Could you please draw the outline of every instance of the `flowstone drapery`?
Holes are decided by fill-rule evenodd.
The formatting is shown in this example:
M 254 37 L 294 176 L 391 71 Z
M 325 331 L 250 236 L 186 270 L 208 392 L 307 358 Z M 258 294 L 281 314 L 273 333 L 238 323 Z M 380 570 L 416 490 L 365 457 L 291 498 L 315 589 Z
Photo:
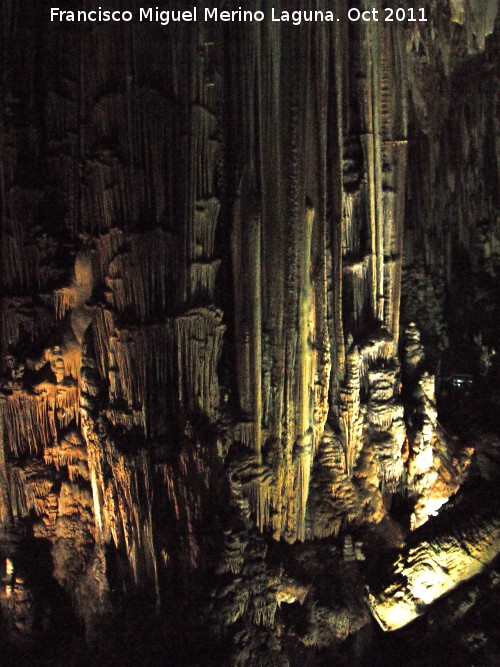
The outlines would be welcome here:
M 445 530 L 411 550 L 402 540 L 409 531 L 430 524 L 466 480 L 475 444 L 454 439 L 438 420 L 440 396 L 453 396 L 455 376 L 473 377 L 473 350 L 478 350 L 484 383 L 496 373 L 493 311 L 499 248 L 495 229 L 498 147 L 495 143 L 498 33 L 492 1 L 484 0 L 481 16 L 471 0 L 435 0 L 427 3 L 427 22 L 348 22 L 346 0 L 336 3 L 339 21 L 294 25 L 278 22 L 131 23 L 79 25 L 49 21 L 45 3 L 2 0 L 1 253 L 2 257 L 0 442 L 0 613 L 12 646 L 60 645 L 61 618 L 67 615 L 70 637 L 113 652 L 113 618 L 123 638 L 136 623 L 136 608 L 144 609 L 145 642 L 155 646 L 156 656 L 189 664 L 311 664 L 316 648 L 332 660 L 339 643 L 369 622 L 363 583 L 386 550 L 401 549 L 398 567 L 411 572 L 430 544 L 454 544 L 450 558 L 461 551 Z M 369 599 L 379 620 L 393 614 L 391 597 L 408 591 L 392 581 Z M 450 572 L 429 601 L 462 580 Z M 306 0 L 303 9 L 326 10 L 329 2 Z M 470 541 L 482 553 L 482 532 L 470 532 Z M 488 540 L 484 564 L 497 554 Z M 199 656 L 200 646 L 212 646 L 214 656 Z M 407 612 L 407 620 L 419 614 L 418 601 Z

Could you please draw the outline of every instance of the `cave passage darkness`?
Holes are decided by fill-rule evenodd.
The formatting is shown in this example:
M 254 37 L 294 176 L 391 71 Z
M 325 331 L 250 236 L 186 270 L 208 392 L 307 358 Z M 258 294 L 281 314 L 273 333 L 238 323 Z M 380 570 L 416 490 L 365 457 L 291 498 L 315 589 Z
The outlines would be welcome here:
M 197 22 L 51 22 L 49 0 L 0 0 L 0 75 L 1 352 L 0 369 L 0 661 L 1 665 L 210 666 L 259 667 L 500 665 L 500 524 L 499 159 L 499 24 L 497 0 L 247 0 L 244 9 L 266 13 L 265 21 L 202 21 L 203 8 L 238 9 L 237 2 L 158 0 L 159 11 L 198 9 Z M 427 21 L 351 21 L 351 9 L 421 10 Z M 338 20 L 290 22 L 268 20 L 272 11 L 333 11 Z M 97 9 L 98 0 L 59 0 L 60 10 Z M 101 7 L 140 14 L 139 0 Z

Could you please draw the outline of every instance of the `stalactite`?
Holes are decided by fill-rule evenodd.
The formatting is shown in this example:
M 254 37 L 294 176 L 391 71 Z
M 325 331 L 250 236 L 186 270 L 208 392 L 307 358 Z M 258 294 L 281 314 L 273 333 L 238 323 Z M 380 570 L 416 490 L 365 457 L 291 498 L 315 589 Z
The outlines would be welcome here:
M 16 347 L 21 340 L 28 340 L 33 344 L 49 332 L 53 324 L 52 320 L 54 309 L 52 297 L 45 304 L 43 296 L 35 302 L 32 298 L 10 297 L 4 297 L 2 301 L 1 336 L 2 349 L 6 351 Z
M 193 262 L 190 267 L 190 288 L 189 292 L 191 300 L 196 301 L 204 300 L 211 303 L 214 301 L 215 283 L 216 278 L 220 265 L 220 260 L 216 260 L 211 262 Z
M 208 415 L 213 415 L 218 403 L 218 387 L 216 370 L 219 359 L 224 328 L 221 322 L 222 317 L 219 310 L 196 309 L 175 320 L 174 325 L 177 352 L 179 380 L 179 402 L 195 412 L 199 410 Z
M 331 117 L 333 130 L 329 139 L 332 151 L 337 157 L 329 169 L 331 176 L 331 195 L 332 200 L 331 225 L 332 301 L 331 343 L 332 359 L 331 397 L 330 406 L 334 405 L 336 398 L 335 393 L 340 382 L 343 378 L 345 369 L 345 354 L 344 327 L 342 307 L 343 303 L 343 269 L 342 265 L 343 239 L 346 232 L 346 225 L 345 221 L 349 214 L 344 193 L 342 162 L 339 158 L 343 157 L 344 133 L 343 109 L 345 102 L 343 82 L 344 78 L 343 57 L 345 42 L 342 36 L 347 27 L 342 18 L 333 27 L 331 39 L 330 58 L 334 75 L 333 96 L 333 102 L 328 121 Z
M 339 390 L 339 419 L 344 439 L 346 471 L 348 475 L 352 474 L 354 467 L 361 445 L 360 439 L 361 435 L 361 428 L 359 406 L 360 408 L 360 355 L 358 349 L 354 348 L 347 356 L 347 366 L 345 379 L 343 385 Z
M 60 321 L 64 319 L 67 313 L 74 307 L 75 301 L 75 296 L 73 291 L 69 288 L 62 288 L 54 292 L 54 304 L 56 319 Z
M 53 481 L 40 463 L 35 463 L 23 468 L 12 466 L 10 470 L 9 480 L 11 505 L 11 509 L 13 517 L 18 518 L 26 518 L 31 510 L 38 516 L 44 515 L 46 508 L 46 500 L 49 495 L 53 485 Z
M 196 205 L 194 222 L 195 249 L 195 258 L 200 258 L 207 260 L 213 256 L 215 251 L 215 236 L 217 223 L 220 210 L 220 201 L 215 197 L 204 200 L 197 200 Z
M 365 257 L 362 261 L 351 263 L 344 262 L 343 272 L 344 276 L 343 282 L 345 291 L 352 301 L 352 308 L 353 320 L 356 324 L 361 321 L 366 305 L 369 292 L 367 285 L 369 281 L 369 275 L 370 257 Z
M 49 442 L 52 434 L 47 415 L 46 402 L 29 400 L 25 401 L 21 398 L 13 399 L 20 404 L 16 410 L 13 401 L 4 402 L 2 409 L 2 418 L 4 422 L 4 432 L 8 433 L 9 441 L 9 448 L 11 453 L 18 455 L 25 451 L 36 452 L 38 447 L 46 442 Z M 20 407 L 26 405 L 25 411 Z
M 383 250 L 382 224 L 381 187 L 381 163 L 379 121 L 379 90 L 378 81 L 379 77 L 377 41 L 379 37 L 378 28 L 375 24 L 367 24 L 361 27 L 361 38 L 366 47 L 362 50 L 361 57 L 362 78 L 360 77 L 361 136 L 367 180 L 366 204 L 369 223 L 371 290 L 371 296 L 370 300 L 373 316 L 377 320 L 382 321 L 383 305 L 383 284 L 381 278 L 381 270 L 383 270 L 383 258 L 381 254 Z

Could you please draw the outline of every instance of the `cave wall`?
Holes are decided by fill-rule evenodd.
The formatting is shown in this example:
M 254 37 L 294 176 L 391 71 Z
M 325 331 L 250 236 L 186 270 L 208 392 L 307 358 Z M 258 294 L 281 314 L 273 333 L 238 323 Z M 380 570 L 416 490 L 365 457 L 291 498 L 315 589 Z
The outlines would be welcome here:
M 3 0 L 1 85 L 2 327 L 0 486 L 1 554 L 7 561 L 1 605 L 13 636 L 26 640 L 55 619 L 55 590 L 69 597 L 76 617 L 84 620 L 89 638 L 126 597 L 140 594 L 161 613 L 194 596 L 197 585 L 217 572 L 238 574 L 242 591 L 254 574 L 244 571 L 250 557 L 263 562 L 270 542 L 289 544 L 338 536 L 349 525 L 377 524 L 388 515 L 390 496 L 405 487 L 415 496 L 410 523 L 417 527 L 458 489 L 471 453 L 454 450 L 437 419 L 434 374 L 443 353 L 478 336 L 488 351 L 495 343 L 490 320 L 457 342 L 454 281 L 462 269 L 456 258 L 465 252 L 473 273 L 490 276 L 485 298 L 494 290 L 499 249 L 495 231 L 498 184 L 497 99 L 495 4 L 440 0 L 428 4 L 428 23 L 348 23 L 345 2 L 338 3 L 339 23 L 235 23 L 82 25 L 50 23 L 46 3 Z M 272 626 L 280 598 L 304 599 L 299 585 L 263 574 L 261 599 L 210 610 L 224 631 L 245 616 L 253 626 Z M 304 9 L 327 9 L 327 2 L 303 2 Z M 465 304 L 466 318 L 474 322 L 474 310 Z M 27 553 L 46 554 L 30 563 Z

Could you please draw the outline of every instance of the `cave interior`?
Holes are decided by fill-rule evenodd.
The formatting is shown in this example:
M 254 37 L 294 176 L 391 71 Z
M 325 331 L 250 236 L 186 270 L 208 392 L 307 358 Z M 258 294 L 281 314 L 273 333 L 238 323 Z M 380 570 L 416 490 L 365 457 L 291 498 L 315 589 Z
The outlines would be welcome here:
M 0 0 L 0 86 L 1 344 L 0 377 L 0 648 L 4 665 L 141 665 L 250 667 L 500 665 L 500 528 L 499 181 L 499 22 L 497 0 L 335 1 L 339 21 L 268 22 L 77 23 L 51 21 L 46 0 Z M 347 7 L 425 6 L 427 21 L 349 21 Z M 300 0 L 301 10 L 331 10 L 328 0 Z M 269 10 L 268 0 L 249 0 L 245 7 Z M 169 0 L 160 8 L 186 9 L 182 0 Z M 293 2 L 282 0 L 272 5 L 292 11 Z

